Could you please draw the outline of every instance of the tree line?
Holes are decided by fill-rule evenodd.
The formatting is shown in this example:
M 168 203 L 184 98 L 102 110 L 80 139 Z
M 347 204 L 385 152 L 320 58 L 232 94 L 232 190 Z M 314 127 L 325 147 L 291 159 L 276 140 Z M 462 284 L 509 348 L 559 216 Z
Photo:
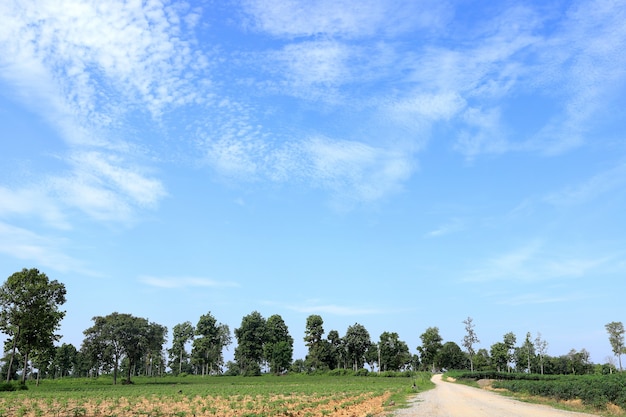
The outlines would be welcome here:
M 306 319 L 304 341 L 308 351 L 304 359 L 293 359 L 293 339 L 283 318 L 276 314 L 266 319 L 257 310 L 244 316 L 239 327 L 233 330 L 237 342 L 233 361 L 224 362 L 223 351 L 233 342 L 229 326 L 218 322 L 211 312 L 202 315 L 195 325 L 188 321 L 173 326 L 171 348 L 164 348 L 168 338 L 168 329 L 164 326 L 130 314 L 114 312 L 106 316 L 92 317 L 93 325 L 83 331 L 84 338 L 80 348 L 66 343 L 55 345 L 62 337 L 57 333 L 65 313 L 60 309 L 66 300 L 65 286 L 36 269 L 24 269 L 11 275 L 0 289 L 0 331 L 7 335 L 0 373 L 5 381 L 28 378 L 95 377 L 104 374 L 112 375 L 114 384 L 122 374 L 123 383 L 131 383 L 132 376 L 195 375 L 258 375 L 264 372 L 279 374 L 287 372 L 315 373 L 341 370 L 359 373 L 416 370 L 434 371 L 444 369 L 489 370 L 549 374 L 573 374 L 608 373 L 617 370 L 613 362 L 594 366 L 586 349 L 571 351 L 565 355 L 554 357 L 547 355 L 547 343 L 538 332 L 534 338 L 529 331 L 520 345 L 512 332 L 504 334 L 502 340 L 491 345 L 490 349 L 475 349 L 479 341 L 471 316 L 464 320 L 465 333 L 460 346 L 452 341 L 444 342 L 437 327 L 429 327 L 420 335 L 421 343 L 413 354 L 397 333 L 384 331 L 375 342 L 365 327 L 358 323 L 349 326 L 342 337 L 336 329 L 325 333 L 323 318 L 315 313 Z M 626 353 L 624 345 L 624 326 L 620 321 L 606 324 L 610 344 L 621 369 L 621 354 Z

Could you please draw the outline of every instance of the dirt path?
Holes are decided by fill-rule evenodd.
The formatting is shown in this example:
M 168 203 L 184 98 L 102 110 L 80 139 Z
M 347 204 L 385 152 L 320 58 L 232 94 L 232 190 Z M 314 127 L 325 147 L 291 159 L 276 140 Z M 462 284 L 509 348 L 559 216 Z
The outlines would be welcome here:
M 441 375 L 435 375 L 432 379 L 437 388 L 418 394 L 411 402 L 410 408 L 398 410 L 393 416 L 400 417 L 455 417 L 460 416 L 483 417 L 575 417 L 594 416 L 590 414 L 577 413 L 558 410 L 545 406 L 525 403 L 487 391 L 458 384 L 441 381 Z

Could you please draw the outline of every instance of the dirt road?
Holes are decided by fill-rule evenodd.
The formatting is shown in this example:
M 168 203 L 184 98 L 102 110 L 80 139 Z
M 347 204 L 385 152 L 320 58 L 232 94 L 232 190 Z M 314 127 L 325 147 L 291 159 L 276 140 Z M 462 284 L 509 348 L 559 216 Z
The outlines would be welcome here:
M 435 375 L 432 379 L 437 388 L 419 394 L 412 400 L 410 408 L 398 410 L 393 416 L 400 417 L 455 417 L 459 416 L 482 417 L 574 417 L 594 416 L 590 414 L 576 413 L 558 410 L 545 406 L 525 403 L 487 391 L 458 384 L 442 381 L 441 375 Z

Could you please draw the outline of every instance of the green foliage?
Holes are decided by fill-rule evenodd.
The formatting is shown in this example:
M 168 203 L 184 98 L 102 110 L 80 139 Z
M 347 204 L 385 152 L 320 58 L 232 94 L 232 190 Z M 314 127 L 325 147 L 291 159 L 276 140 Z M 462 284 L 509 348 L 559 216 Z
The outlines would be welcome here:
M 12 391 L 17 391 L 28 390 L 28 386 L 24 383 L 1 383 L 0 386 L 0 392 L 5 391 L 3 392 Z
M 92 352 L 93 358 L 97 363 L 109 363 L 113 365 L 113 383 L 117 383 L 117 375 L 122 359 L 126 362 L 126 383 L 131 383 L 131 374 L 132 370 L 141 358 L 152 353 L 160 352 L 165 341 L 165 328 L 155 323 L 149 323 L 147 319 L 135 317 L 129 314 L 122 314 L 115 312 L 104 317 L 98 316 L 93 318 L 94 325 L 84 331 L 86 337 L 83 343 L 84 350 Z
M 352 363 L 355 371 L 363 367 L 365 360 L 365 355 L 371 344 L 371 341 L 369 333 L 363 325 L 356 323 L 353 325 L 349 326 L 344 337 L 344 341 L 350 362 Z
M 439 352 L 442 347 L 442 342 L 443 340 L 439 333 L 439 327 L 430 327 L 419 337 L 422 341 L 422 345 L 417 347 L 417 349 L 420 354 L 423 366 L 430 366 L 432 371 L 434 372 L 438 365 L 437 360 Z
M 260 374 L 261 365 L 264 359 L 264 345 L 267 340 L 267 322 L 259 312 L 255 311 L 243 317 L 241 326 L 234 331 L 238 344 L 234 353 L 235 360 L 241 371 L 242 375 L 251 376 Z
M 29 360 L 31 355 L 41 362 L 46 362 L 52 359 L 54 350 L 53 343 L 61 338 L 54 333 L 60 327 L 60 323 L 66 313 L 58 308 L 65 303 L 66 290 L 64 285 L 55 280 L 50 281 L 46 275 L 34 268 L 24 270 L 12 274 L 0 288 L 0 331 L 8 335 L 12 345 L 11 349 L 10 368 L 13 361 L 16 349 L 23 355 L 25 363 Z M 11 376 L 12 370 L 8 368 L 7 379 Z M 23 372 L 22 377 L 24 381 L 27 373 Z
M 475 380 L 484 379 L 494 379 L 493 388 L 503 388 L 510 391 L 551 398 L 558 400 L 569 400 L 580 399 L 585 404 L 602 410 L 610 403 L 615 404 L 626 410 L 626 375 L 620 373 L 608 375 L 548 375 L 517 373 L 490 372 L 451 372 L 446 374 L 459 379 L 463 378 Z

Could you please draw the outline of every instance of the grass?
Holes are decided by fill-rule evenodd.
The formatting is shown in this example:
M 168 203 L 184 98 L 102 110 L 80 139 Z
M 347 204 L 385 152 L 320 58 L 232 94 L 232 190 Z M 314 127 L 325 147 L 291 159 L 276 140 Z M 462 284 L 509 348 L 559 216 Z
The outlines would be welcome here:
M 97 417 L 151 417 L 244 416 L 248 417 L 279 416 L 329 416 L 345 413 L 360 415 L 379 415 L 391 409 L 390 403 L 397 407 L 406 403 L 407 396 L 432 387 L 429 374 L 417 374 L 413 377 L 343 376 L 312 376 L 295 374 L 280 377 L 267 375 L 259 377 L 194 377 L 135 378 L 132 385 L 113 385 L 111 378 L 42 380 L 39 386 L 30 383 L 27 391 L 0 392 L 0 417 Z M 416 389 L 411 388 L 415 382 Z

